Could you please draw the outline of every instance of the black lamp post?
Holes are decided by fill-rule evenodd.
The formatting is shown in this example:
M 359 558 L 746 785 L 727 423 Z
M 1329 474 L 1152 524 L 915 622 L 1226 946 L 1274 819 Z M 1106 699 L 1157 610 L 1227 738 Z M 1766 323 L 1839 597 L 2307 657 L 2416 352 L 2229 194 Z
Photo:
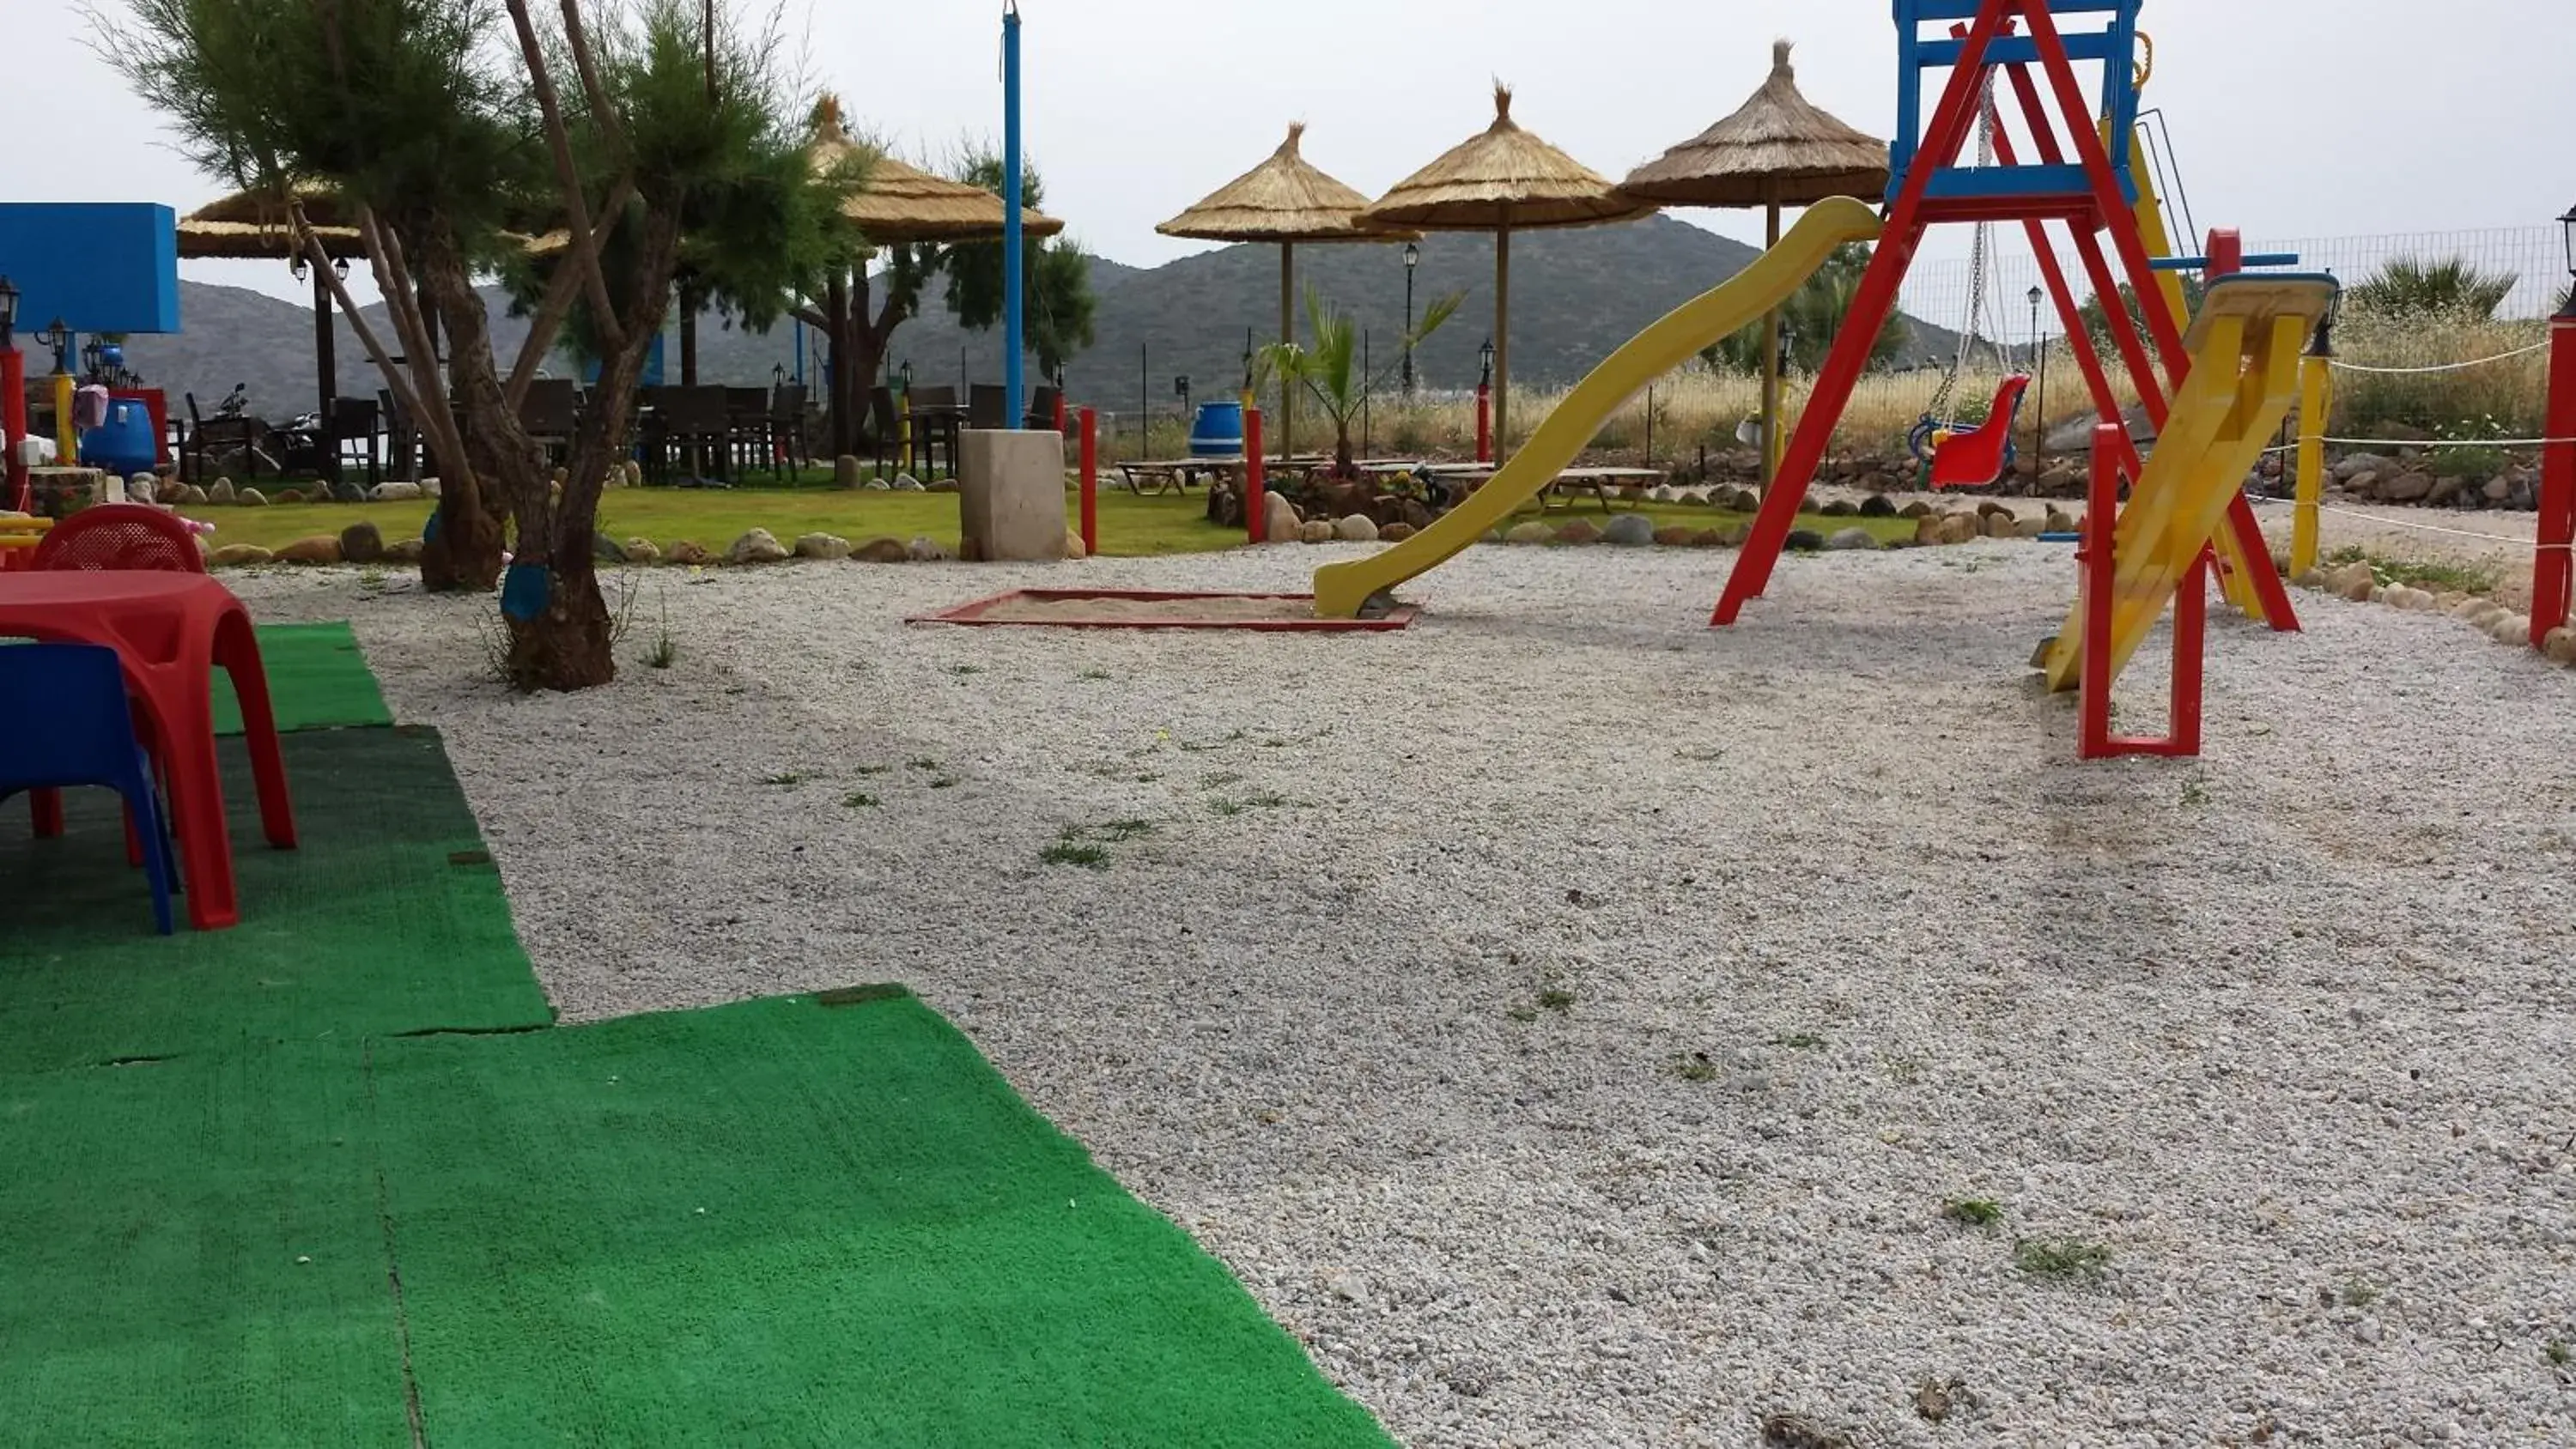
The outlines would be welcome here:
M 2045 295 L 2041 287 L 2033 285 L 2026 294 L 2031 310 L 2030 332 L 2031 346 L 2036 358 L 2032 475 L 2035 479 L 2045 461 L 2046 426 L 2045 385 L 2046 350 L 2039 331 L 2040 308 Z
M 36 335 L 36 340 L 53 353 L 54 372 L 58 374 L 68 371 L 68 356 L 72 335 L 62 320 L 58 316 Z
M 1403 260 L 1405 271 L 1405 336 L 1402 366 L 1402 388 L 1408 400 L 1413 396 L 1415 385 L 1413 354 L 1414 306 L 1415 273 L 1420 261 L 1420 250 L 1418 244 L 1408 242 L 1403 249 Z
M 14 333 L 16 315 L 20 294 L 15 285 L 4 275 L 0 275 L 0 351 L 15 351 Z
M 1480 388 L 1490 388 L 1492 381 L 1496 355 L 1496 346 L 1490 337 L 1483 342 L 1480 351 L 1481 375 Z
M 2561 226 L 2570 277 L 2570 285 L 2557 314 L 2560 319 L 2576 319 L 2576 205 L 2557 218 Z

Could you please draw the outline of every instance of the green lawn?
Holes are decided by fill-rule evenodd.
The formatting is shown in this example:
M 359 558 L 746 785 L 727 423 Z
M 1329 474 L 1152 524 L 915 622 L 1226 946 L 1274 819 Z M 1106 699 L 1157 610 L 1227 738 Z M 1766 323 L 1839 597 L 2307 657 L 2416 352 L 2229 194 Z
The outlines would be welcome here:
M 801 533 L 827 532 L 851 539 L 927 536 L 953 549 L 959 541 L 958 501 L 955 495 L 842 491 L 810 488 L 728 490 L 633 489 L 611 491 L 602 502 L 601 531 L 612 538 L 646 537 L 665 547 L 684 538 L 718 553 L 749 528 L 762 527 L 789 544 Z M 195 507 L 183 511 L 216 524 L 215 545 L 242 543 L 274 549 L 299 538 L 334 533 L 362 519 L 374 522 L 388 541 L 417 538 L 433 506 L 426 502 Z M 1101 553 L 1112 556 L 1153 556 L 1221 550 L 1241 542 L 1243 534 L 1207 523 L 1204 494 L 1145 497 L 1105 489 L 1098 500 Z M 1684 504 L 1647 504 L 1638 509 L 1657 524 L 1707 528 L 1745 521 L 1745 515 Z M 1801 524 L 1825 532 L 1857 524 L 1886 540 L 1911 539 L 1915 526 L 1910 519 L 1809 519 Z M 1549 508 L 1546 520 L 1603 522 L 1605 514 L 1589 501 Z M 1068 522 L 1075 505 L 1068 494 Z

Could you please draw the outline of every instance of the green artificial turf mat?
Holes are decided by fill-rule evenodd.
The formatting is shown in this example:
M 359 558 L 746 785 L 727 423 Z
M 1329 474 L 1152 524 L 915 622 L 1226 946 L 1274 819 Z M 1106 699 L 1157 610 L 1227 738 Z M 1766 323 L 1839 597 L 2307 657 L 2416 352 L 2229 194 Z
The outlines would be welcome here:
M 797 997 L 508 1036 L 413 1038 L 376 1045 L 372 1086 L 426 1441 L 443 1449 L 570 1444 L 1325 1446 L 1388 1443 L 1364 1410 L 1338 1394 L 1216 1261 L 1091 1164 L 1083 1150 L 1027 1107 L 956 1029 L 906 994 L 832 1006 Z
M 260 625 L 256 631 L 278 729 L 282 732 L 338 727 L 389 725 L 393 720 L 347 622 Z M 241 727 L 238 703 L 227 671 L 213 670 L 213 708 L 217 734 L 239 734 Z
M 434 731 L 407 728 L 321 731 L 284 736 L 282 744 L 301 848 L 273 851 L 261 835 L 246 755 L 238 739 L 219 742 L 242 922 L 232 929 L 204 933 L 181 927 L 174 937 L 155 936 L 144 874 L 125 865 L 116 798 L 102 789 L 66 792 L 67 835 L 54 841 L 30 838 L 23 801 L 0 811 L 0 910 L 0 1070 L 13 1071 L 189 1054 L 272 1040 L 338 1040 L 431 1029 L 545 1025 L 552 1016 L 512 927 L 508 904 L 468 807 Z
M 153 1063 L 0 1077 L 0 1444 L 268 1449 L 285 1445 L 407 1446 L 411 1443 L 364 1100 L 358 1045 L 260 1049 Z

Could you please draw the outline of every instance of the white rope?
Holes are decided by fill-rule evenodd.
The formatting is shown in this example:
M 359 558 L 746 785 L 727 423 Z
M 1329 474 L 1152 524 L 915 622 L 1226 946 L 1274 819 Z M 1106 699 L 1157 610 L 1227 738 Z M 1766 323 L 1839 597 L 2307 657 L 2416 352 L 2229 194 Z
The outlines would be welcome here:
M 2379 367 L 2347 363 L 2329 358 L 2328 366 L 2340 371 L 2378 375 L 2423 375 L 2460 371 L 2526 356 L 2545 350 L 2552 344 L 2544 340 L 2526 347 L 2488 357 L 2459 362 L 2417 367 Z
M 2545 544 L 2470 530 L 2457 529 L 2366 513 L 2320 502 L 2317 506 L 2321 512 L 2337 514 L 2387 526 L 2475 539 L 2505 549 L 2518 548 L 2535 552 L 2567 551 L 2576 546 L 2564 543 Z
M 2538 448 L 2576 444 L 2576 438 L 2426 440 L 2422 441 L 2379 438 L 2324 437 L 2316 441 L 2330 445 L 2438 449 L 2490 447 L 2495 448 Z M 2264 456 L 2294 452 L 2302 445 L 2294 443 L 2263 449 Z

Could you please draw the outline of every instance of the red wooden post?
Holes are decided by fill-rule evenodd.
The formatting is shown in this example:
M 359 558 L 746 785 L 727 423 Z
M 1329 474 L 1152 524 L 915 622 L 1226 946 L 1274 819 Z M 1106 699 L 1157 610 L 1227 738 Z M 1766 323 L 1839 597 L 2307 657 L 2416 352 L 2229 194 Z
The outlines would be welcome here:
M 1066 430 L 1069 404 L 1068 400 L 1060 390 L 1054 398 L 1053 427 L 1060 435 Z
M 1079 413 L 1079 530 L 1087 555 L 1096 555 L 1098 551 L 1097 493 L 1098 454 L 1096 410 L 1085 406 Z
M 2548 400 L 2545 414 L 2543 458 L 2539 502 L 2539 534 L 2534 577 L 2531 643 L 2541 648 L 2550 632 L 2570 623 L 2571 582 L 2576 580 L 2576 560 L 2571 560 L 2571 548 L 2576 548 L 2576 298 L 2552 322 Z
M 5 439 L 7 454 L 5 476 L 11 507 L 20 511 L 31 511 L 30 482 L 23 460 L 22 442 L 26 436 L 25 392 L 22 354 L 14 345 L 0 352 L 0 439 Z
M 1246 409 L 1244 417 L 1245 467 L 1244 499 L 1247 535 L 1250 542 L 1257 544 L 1266 542 L 1264 459 L 1261 410 L 1257 408 Z
M 1476 461 L 1481 464 L 1490 463 L 1493 458 L 1493 448 L 1490 382 L 1480 382 L 1476 394 Z
M 2123 426 L 2105 422 L 2094 427 L 2086 521 L 2080 551 L 2079 591 L 2082 604 L 2081 658 L 2078 665 L 2079 757 L 2089 759 L 2115 755 L 2110 732 L 2111 705 L 2110 648 L 2116 569 L 2114 545 L 2118 507 L 2119 454 L 2127 439 Z

